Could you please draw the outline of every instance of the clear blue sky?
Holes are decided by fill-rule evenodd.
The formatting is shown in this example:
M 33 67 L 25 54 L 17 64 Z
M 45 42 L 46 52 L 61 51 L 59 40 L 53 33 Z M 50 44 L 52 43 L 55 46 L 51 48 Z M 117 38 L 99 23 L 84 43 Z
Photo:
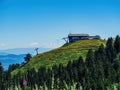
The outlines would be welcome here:
M 103 38 L 107 38 L 111 36 L 113 37 L 117 35 L 120 35 L 120 1 L 118 0 L 0 0 L 0 49 L 14 48 L 31 47 L 55 47 L 59 46 L 65 42 L 61 40 L 63 39 L 62 38 L 68 36 L 69 32 L 74 33 L 87 33 L 91 35 L 99 35 Z

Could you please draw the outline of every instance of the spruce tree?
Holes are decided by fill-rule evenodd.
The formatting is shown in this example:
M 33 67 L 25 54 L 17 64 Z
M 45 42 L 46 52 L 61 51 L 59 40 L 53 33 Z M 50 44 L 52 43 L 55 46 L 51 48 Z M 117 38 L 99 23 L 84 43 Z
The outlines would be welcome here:
M 86 64 L 88 67 L 89 68 L 90 66 L 90 69 L 94 62 L 94 54 L 92 49 L 89 49 L 87 54 L 86 57 Z
M 120 38 L 118 34 L 115 39 L 114 46 L 116 53 L 119 53 L 120 51 Z
M 115 53 L 113 45 L 113 39 L 112 38 L 108 38 L 106 45 L 106 54 L 107 58 L 105 59 L 108 59 L 112 64 L 114 57 L 115 59 Z
M 5 90 L 4 81 L 4 75 L 3 77 L 4 74 L 4 70 L 0 61 L 0 90 Z
M 25 55 L 27 56 L 24 57 L 24 59 L 26 62 L 30 61 L 30 60 L 32 57 L 33 56 L 29 53 Z

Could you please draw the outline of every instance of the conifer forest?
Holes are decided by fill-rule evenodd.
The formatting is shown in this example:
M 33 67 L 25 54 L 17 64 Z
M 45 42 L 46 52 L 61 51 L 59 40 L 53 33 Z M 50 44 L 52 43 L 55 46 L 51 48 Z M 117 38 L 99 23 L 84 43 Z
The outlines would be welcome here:
M 0 65 L 0 90 L 120 90 L 120 36 L 118 35 L 117 35 L 114 40 L 111 36 L 106 42 L 106 45 L 101 44 L 98 49 L 94 50 L 90 49 L 88 51 L 85 59 L 81 56 L 80 55 L 78 60 L 71 61 L 70 59 L 69 62 L 65 65 L 61 64 L 57 65 L 54 65 L 50 68 L 45 67 L 47 66 L 40 66 L 38 70 L 34 69 L 35 68 L 29 69 L 24 73 L 20 72 L 15 75 L 11 75 L 11 72 L 16 69 L 22 66 L 18 64 L 16 64 L 10 65 L 8 69 L 9 70 L 4 70 L 1 62 Z

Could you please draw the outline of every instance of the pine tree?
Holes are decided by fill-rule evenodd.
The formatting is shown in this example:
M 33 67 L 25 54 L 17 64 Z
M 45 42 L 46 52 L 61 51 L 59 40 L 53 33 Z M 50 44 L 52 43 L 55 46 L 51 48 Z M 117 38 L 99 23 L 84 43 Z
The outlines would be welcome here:
M 97 51 L 98 52 L 98 56 L 95 58 L 99 57 L 98 61 L 99 59 L 101 62 L 105 62 L 106 56 L 105 57 L 106 54 L 104 45 L 102 45 L 104 44 L 100 45 Z
M 30 60 L 32 57 L 33 56 L 29 53 L 25 55 L 27 56 L 24 57 L 24 59 L 26 62 L 30 61 Z
M 83 72 L 84 74 L 84 62 L 82 57 L 80 56 L 77 62 L 77 66 L 75 67 L 77 67 L 78 75 L 78 79 L 79 83 L 83 84 L 81 83 L 83 83 L 82 79 L 84 76 Z
M 108 38 L 106 45 L 106 53 L 107 59 L 111 62 L 113 62 L 113 60 L 115 57 L 115 53 L 113 45 L 113 39 L 112 38 Z
M 69 61 L 66 68 L 67 68 L 68 73 L 70 78 L 70 83 L 72 83 L 73 73 L 73 63 L 70 61 Z
M 94 54 L 92 50 L 93 49 L 89 49 L 87 54 L 86 57 L 86 66 L 87 64 L 88 68 L 91 68 L 92 64 L 93 66 L 94 60 Z
M 120 54 L 118 54 L 114 60 L 114 64 L 113 65 L 116 72 L 116 81 L 119 82 L 120 82 Z
M 119 53 L 120 51 L 120 38 L 118 34 L 115 39 L 114 46 L 116 53 Z
M 4 76 L 3 78 L 4 72 L 4 70 L 0 61 L 0 90 L 5 90 L 4 81 Z

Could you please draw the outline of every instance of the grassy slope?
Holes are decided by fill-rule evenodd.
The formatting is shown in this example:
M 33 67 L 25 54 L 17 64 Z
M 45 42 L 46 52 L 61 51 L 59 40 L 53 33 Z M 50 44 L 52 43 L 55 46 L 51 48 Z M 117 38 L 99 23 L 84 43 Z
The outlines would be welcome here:
M 59 48 L 52 50 L 51 51 L 40 54 L 32 58 L 31 61 L 26 64 L 22 67 L 12 72 L 12 74 L 15 74 L 19 72 L 17 71 L 21 71 L 24 72 L 26 70 L 34 67 L 37 70 L 40 66 L 45 65 L 48 67 L 51 67 L 52 65 L 61 63 L 65 65 L 66 65 L 69 60 L 76 60 L 81 56 L 83 56 L 85 59 L 86 54 L 89 48 L 90 49 L 94 49 L 94 50 L 98 48 L 99 45 L 104 44 L 105 44 L 105 41 L 103 40 L 80 40 L 82 41 L 78 41 L 67 45 L 65 45 Z

